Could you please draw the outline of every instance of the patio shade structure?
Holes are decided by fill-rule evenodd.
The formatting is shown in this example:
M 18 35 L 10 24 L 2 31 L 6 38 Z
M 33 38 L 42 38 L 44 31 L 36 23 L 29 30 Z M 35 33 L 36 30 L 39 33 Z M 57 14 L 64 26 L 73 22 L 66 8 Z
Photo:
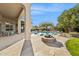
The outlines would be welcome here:
M 0 20 L 1 24 L 6 21 L 7 22 L 8 22 L 15 25 L 17 24 L 17 25 L 14 30 L 18 33 L 21 33 L 21 26 L 19 21 L 19 17 L 20 19 L 23 15 L 24 18 L 25 28 L 25 35 L 26 39 L 30 39 L 27 37 L 30 37 L 31 32 L 30 31 L 31 27 L 31 23 L 30 12 L 31 4 L 27 3 L 26 4 L 24 3 L 25 4 L 15 3 L 1 3 L 0 6 Z M 29 34 L 29 35 L 26 34 L 30 33 Z M 3 26 L 4 26 L 4 25 L 3 24 Z
M 28 41 L 29 40 L 30 42 L 31 34 L 31 25 L 32 27 L 31 20 L 31 15 L 30 17 L 31 12 L 30 14 L 31 8 L 31 4 L 29 3 L 0 3 L 0 26 L 1 24 L 0 29 L 1 29 L 0 32 L 5 32 L 6 28 L 5 27 L 4 23 L 5 24 L 9 24 L 13 25 L 13 29 L 9 29 L 19 34 L 21 34 L 21 20 L 19 19 L 22 19 L 23 16 L 24 22 L 24 32 L 25 36 L 23 37 L 25 37 L 25 41 Z M 29 45 L 29 41 L 28 43 L 27 45 Z M 6 31 L 6 32 L 10 32 L 8 31 Z M 7 25 L 6 27 L 8 27 Z M 10 27 L 12 27 L 11 25 Z M 8 30 L 8 29 L 7 28 L 7 30 Z M 8 35 L 8 37 L 9 37 L 9 36 Z

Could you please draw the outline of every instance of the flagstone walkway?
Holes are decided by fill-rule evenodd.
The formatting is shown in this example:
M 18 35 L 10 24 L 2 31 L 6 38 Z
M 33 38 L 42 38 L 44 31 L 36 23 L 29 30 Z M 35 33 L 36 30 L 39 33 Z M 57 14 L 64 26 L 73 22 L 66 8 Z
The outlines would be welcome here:
M 68 40 L 68 38 L 57 36 L 55 36 L 55 37 L 57 41 L 62 43 L 64 45 L 61 47 L 56 47 L 50 46 L 46 44 L 43 42 L 42 42 L 41 38 L 43 37 L 41 36 L 31 36 L 31 39 L 33 47 L 34 55 L 39 56 L 70 56 L 70 54 L 66 48 L 65 45 L 66 40 Z

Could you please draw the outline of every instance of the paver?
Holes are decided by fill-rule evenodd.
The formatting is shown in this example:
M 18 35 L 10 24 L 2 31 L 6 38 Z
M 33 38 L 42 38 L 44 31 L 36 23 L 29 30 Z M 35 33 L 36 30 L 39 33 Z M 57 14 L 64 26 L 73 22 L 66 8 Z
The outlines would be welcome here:
M 62 43 L 63 45 L 64 46 L 60 48 L 58 47 L 52 47 L 47 45 L 43 42 L 42 42 L 41 38 L 43 37 L 41 36 L 31 36 L 31 39 L 33 47 L 34 55 L 36 55 L 40 56 L 38 55 L 42 56 L 40 55 L 44 56 L 48 55 L 49 56 L 70 56 L 70 54 L 66 48 L 65 46 L 65 42 L 66 42 L 68 38 L 57 36 L 55 36 L 55 37 L 57 41 Z

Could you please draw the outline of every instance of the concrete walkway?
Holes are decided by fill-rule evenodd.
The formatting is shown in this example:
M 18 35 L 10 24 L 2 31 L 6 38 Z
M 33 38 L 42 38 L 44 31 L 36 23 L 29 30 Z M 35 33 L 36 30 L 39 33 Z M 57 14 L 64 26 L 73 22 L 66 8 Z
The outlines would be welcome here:
M 8 47 L 21 40 L 24 38 L 24 34 L 22 33 L 23 34 L 18 34 L 11 36 L 4 37 L 0 37 L 0 51 Z
M 59 42 L 64 46 L 60 47 L 55 46 L 57 47 L 51 46 L 50 46 L 46 44 L 43 42 L 42 42 L 41 38 L 43 37 L 41 36 L 31 36 L 31 39 L 33 47 L 34 55 L 39 56 L 70 56 L 70 54 L 66 48 L 65 45 L 65 43 L 68 38 L 57 36 L 55 36 L 55 37 L 57 41 L 58 42 Z
M 24 33 L 18 34 L 12 36 L 7 36 L 7 37 L 0 37 L 0 55 L 5 55 L 8 56 L 8 55 L 12 55 L 13 56 L 13 55 L 17 55 L 17 53 L 20 53 L 20 52 L 18 52 L 19 50 L 21 50 L 21 54 L 20 54 L 21 56 L 33 56 L 34 54 L 33 54 L 32 45 L 31 45 L 31 40 L 26 40 L 21 42 L 23 44 L 18 44 L 18 42 L 24 39 Z M 16 52 L 15 52 L 16 54 L 14 54 L 12 50 L 16 50 Z M 19 49 L 18 47 L 20 47 Z M 12 49 L 12 50 L 9 49 Z M 15 48 L 15 47 L 17 47 Z M 17 49 L 16 48 L 17 48 Z M 21 50 L 22 49 L 22 50 Z M 17 50 L 18 50 L 18 51 Z M 9 52 L 10 51 L 10 52 Z M 7 52 L 8 52 L 8 53 Z M 5 54 L 6 53 L 6 54 Z
M 0 52 L 0 56 L 20 56 L 21 52 L 25 39 L 23 39 L 10 46 L 6 48 L 1 51 Z

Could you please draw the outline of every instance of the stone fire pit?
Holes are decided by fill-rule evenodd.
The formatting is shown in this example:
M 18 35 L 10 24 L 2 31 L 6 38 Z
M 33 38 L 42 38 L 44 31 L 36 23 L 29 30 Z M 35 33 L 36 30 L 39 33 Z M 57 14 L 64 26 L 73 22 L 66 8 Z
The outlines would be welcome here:
M 50 35 L 46 36 L 45 35 L 42 39 L 43 42 L 47 45 L 53 47 L 57 47 L 58 48 L 63 47 L 63 44 L 60 42 L 56 40 L 57 39 Z
M 43 42 L 47 43 L 51 43 L 56 42 L 56 40 L 53 36 L 49 35 L 48 36 L 44 36 L 42 39 Z

